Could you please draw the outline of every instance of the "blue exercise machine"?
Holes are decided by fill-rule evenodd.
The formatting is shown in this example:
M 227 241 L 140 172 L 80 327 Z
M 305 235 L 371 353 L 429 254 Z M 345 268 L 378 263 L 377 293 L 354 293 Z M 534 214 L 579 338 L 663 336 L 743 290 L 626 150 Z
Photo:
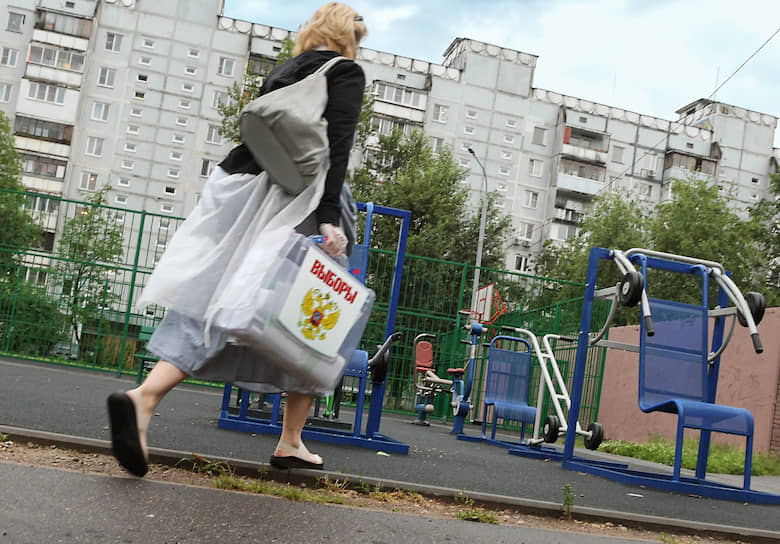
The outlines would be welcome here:
M 349 261 L 350 272 L 365 283 L 370 238 L 374 213 L 399 218 L 401 222 L 390 297 L 387 302 L 386 338 L 371 358 L 365 350 L 356 350 L 351 359 L 344 374 L 358 379 L 358 388 L 354 421 L 350 430 L 339 429 L 331 425 L 319 425 L 311 418 L 301 434 L 304 439 L 339 444 L 351 445 L 391 453 L 408 454 L 409 446 L 379 433 L 386 383 L 387 368 L 392 344 L 400 339 L 402 333 L 395 333 L 394 328 L 411 214 L 407 211 L 366 203 L 357 203 L 358 210 L 365 213 L 365 223 L 362 243 L 355 245 Z M 265 396 L 272 404 L 271 414 L 255 413 L 249 410 L 249 391 L 242 391 L 238 409 L 231 407 L 234 385 L 226 382 L 224 389 L 218 426 L 225 429 L 264 434 L 281 434 L 281 394 Z M 370 400 L 364 432 L 363 423 L 364 399 L 368 392 L 369 376 L 371 380 Z
M 605 477 L 622 483 L 714 498 L 755 503 L 780 504 L 780 495 L 750 490 L 753 435 L 753 417 L 747 409 L 716 404 L 716 396 L 720 359 L 733 333 L 736 320 L 749 330 L 756 354 L 763 351 L 756 326 L 764 315 L 764 298 L 756 292 L 743 296 L 720 263 L 644 249 L 631 249 L 624 252 L 595 247 L 590 252 L 571 398 L 570 418 L 576 421 L 579 413 L 588 349 L 593 345 L 636 352 L 639 357 L 638 401 L 642 412 L 665 412 L 677 415 L 676 449 L 672 474 L 602 466 L 574 456 L 575 428 L 568 426 L 563 455 L 563 468 Z M 706 479 L 711 432 L 745 436 L 745 463 L 742 488 Z M 621 305 L 629 307 L 640 305 L 641 311 L 639 345 L 632 345 L 605 340 L 604 336 L 614 315 L 614 305 L 602 329 L 596 334 L 590 334 L 594 298 L 616 297 Z M 685 274 L 696 279 L 701 288 L 701 304 L 691 304 L 648 297 L 648 270 Z M 700 431 L 698 456 L 694 477 L 684 477 L 681 472 L 682 448 L 685 428 Z M 624 276 L 614 287 L 597 290 L 595 286 L 599 265 L 603 260 L 615 264 Z M 717 286 L 717 300 L 714 306 L 709 303 L 710 284 L 713 280 Z M 727 317 L 731 323 L 726 331 Z

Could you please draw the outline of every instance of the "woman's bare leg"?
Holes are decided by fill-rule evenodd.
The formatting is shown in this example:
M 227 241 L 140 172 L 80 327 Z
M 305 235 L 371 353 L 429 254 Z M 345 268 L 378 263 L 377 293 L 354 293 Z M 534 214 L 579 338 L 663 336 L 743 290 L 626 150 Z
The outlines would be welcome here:
M 148 450 L 147 437 L 148 424 L 162 398 L 176 386 L 189 376 L 168 361 L 160 360 L 155 365 L 141 385 L 131 390 L 127 391 L 127 395 L 132 399 L 136 409 L 136 417 L 138 424 L 139 437 L 145 456 Z
M 310 453 L 303 444 L 301 434 L 309 414 L 313 399 L 312 395 L 288 392 L 283 421 L 283 427 L 279 442 L 274 452 L 274 456 L 283 457 L 293 455 L 305 461 L 317 464 L 322 464 L 322 458 L 318 455 Z

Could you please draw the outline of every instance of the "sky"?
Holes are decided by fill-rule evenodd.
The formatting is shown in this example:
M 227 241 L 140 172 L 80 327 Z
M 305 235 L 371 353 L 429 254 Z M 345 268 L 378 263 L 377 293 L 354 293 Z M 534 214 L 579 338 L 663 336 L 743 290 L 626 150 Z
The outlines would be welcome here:
M 469 38 L 539 56 L 532 86 L 668 120 L 677 120 L 675 111 L 699 98 L 709 98 L 780 118 L 780 0 L 375 0 L 354 0 L 348 3 L 364 17 L 369 33 L 362 46 L 433 63 L 443 62 L 443 53 L 456 37 Z M 270 0 L 225 0 L 224 16 L 296 31 L 324 1 L 298 0 L 287 3 Z M 780 129 L 775 134 L 775 147 L 780 147 Z M 755 52 L 774 35 L 759 52 Z

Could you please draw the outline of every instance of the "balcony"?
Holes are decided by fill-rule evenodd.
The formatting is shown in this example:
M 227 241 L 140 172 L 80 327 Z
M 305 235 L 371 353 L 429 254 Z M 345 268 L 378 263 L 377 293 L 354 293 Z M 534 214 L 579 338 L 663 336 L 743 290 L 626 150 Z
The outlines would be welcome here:
M 25 71 L 25 77 L 34 80 L 52 82 L 60 86 L 65 86 L 71 88 L 81 88 L 83 75 L 80 73 L 37 64 L 27 63 Z
M 598 164 L 606 164 L 607 160 L 607 153 L 602 151 L 582 147 L 568 143 L 563 143 L 561 152 L 563 156 L 567 156 L 579 160 L 587 161 Z
M 559 172 L 557 178 L 557 187 L 559 191 L 565 191 L 582 195 L 595 196 L 603 189 L 603 181 L 590 179 L 568 174 L 563 172 Z

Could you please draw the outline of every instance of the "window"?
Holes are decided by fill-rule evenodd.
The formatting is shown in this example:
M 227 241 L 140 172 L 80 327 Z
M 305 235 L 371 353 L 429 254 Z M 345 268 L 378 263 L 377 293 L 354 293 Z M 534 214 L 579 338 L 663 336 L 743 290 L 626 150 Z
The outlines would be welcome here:
M 531 241 L 533 238 L 534 225 L 531 223 L 520 223 L 518 231 L 518 236 L 522 239 Z
M 63 181 L 64 179 L 67 162 L 42 156 L 20 153 L 19 157 L 21 161 L 22 171 L 26 175 Z
M 65 88 L 37 82 L 31 82 L 28 92 L 28 97 L 34 100 L 49 102 L 57 104 L 63 104 L 65 96 Z
M 186 83 L 182 85 L 182 90 L 185 92 L 192 93 L 194 90 L 194 85 L 189 83 Z
M 129 170 L 133 170 L 134 168 L 134 161 L 128 160 L 123 160 L 121 163 L 121 168 Z
M 170 225 L 170 218 L 160 218 L 159 223 L 159 230 L 163 231 L 167 231 L 169 229 Z
M 73 126 L 59 123 L 26 117 L 22 115 L 17 115 L 14 122 L 14 130 L 16 134 L 53 141 L 59 143 L 70 144 L 72 138 Z
M 69 71 L 83 72 L 85 59 L 85 54 L 70 50 L 58 48 L 50 45 L 31 45 L 29 51 L 28 60 L 30 63 L 50 66 Z
M 148 75 L 146 74 L 140 74 L 140 72 L 137 76 L 137 80 L 142 83 L 147 83 L 148 81 Z
M 510 171 L 508 168 L 504 167 L 499 167 L 499 174 L 503 176 L 508 176 L 510 175 Z
M 687 141 L 686 146 L 688 149 L 692 149 L 694 148 L 694 144 L 690 142 L 688 142 Z
M 65 34 L 85 38 L 89 38 L 91 34 L 92 24 L 92 20 L 68 15 L 51 11 L 42 11 L 38 10 L 35 27 L 48 31 L 52 31 L 56 33 Z
M 169 156 L 171 160 L 180 161 L 181 161 L 183 156 L 181 152 L 177 151 L 172 151 Z
M 120 177 L 118 181 L 118 186 L 127 187 L 131 186 L 130 185 L 130 179 L 125 177 Z
M 151 64 L 151 59 L 152 58 L 143 56 L 139 58 L 139 64 L 146 66 L 152 65 Z
M 583 116 L 579 116 L 579 122 L 585 124 L 587 123 L 588 119 L 587 117 Z
M 18 50 L 9 48 L 4 46 L 0 51 L 0 65 L 12 67 L 16 66 L 18 54 Z
M 164 190 L 165 194 L 168 195 L 175 195 L 176 193 L 176 188 L 172 186 L 166 186 Z
M 424 109 L 426 104 L 426 95 L 419 91 L 380 81 L 375 81 L 373 92 L 377 100 L 394 103 L 418 109 Z
M 191 105 L 191 104 L 190 100 L 184 99 L 180 99 L 178 104 L 179 108 L 186 109 L 190 109 Z
M 504 183 L 497 183 L 496 186 L 496 190 L 500 192 L 507 192 L 508 188 L 508 186 Z
M 512 119 L 507 119 L 506 122 L 506 126 L 510 128 L 515 128 L 517 127 L 517 123 L 516 120 Z
M 89 191 L 95 191 L 97 187 L 98 174 L 90 172 L 82 172 L 80 180 L 79 189 Z
M 529 267 L 530 261 L 530 257 L 523 255 L 515 255 L 515 264 L 514 266 L 516 271 L 523 272 L 527 272 L 531 269 Z
M 216 109 L 220 104 L 223 105 L 227 104 L 228 95 L 226 91 L 215 90 L 213 95 L 212 102 L 212 107 Z
M 137 145 L 134 143 L 127 142 L 129 143 L 125 143 L 124 147 L 124 151 L 132 153 L 135 153 L 137 150 Z
M 173 168 L 169 168 L 168 171 L 167 176 L 174 179 L 179 178 L 180 173 L 178 169 Z
M 444 144 L 444 142 L 443 138 L 437 137 L 431 137 L 430 140 L 432 153 L 437 155 Z
M 173 209 L 173 206 L 170 204 L 162 204 L 161 207 L 161 212 L 166 213 L 172 213 Z
M 459 162 L 460 167 L 467 168 L 471 167 L 470 166 L 470 159 L 466 158 L 461 158 L 460 157 Z
M 134 95 L 134 99 L 140 100 L 144 100 L 145 98 L 145 92 L 141 91 L 135 91 Z
M 93 105 L 91 118 L 94 120 L 107 121 L 108 117 L 109 109 L 109 104 L 100 102 L 94 102 Z
M 197 58 L 201 55 L 200 54 L 199 50 L 193 48 L 189 48 L 188 51 L 188 56 L 193 58 Z
M 623 162 L 624 147 L 615 145 L 613 147 L 613 160 L 614 162 L 622 164 Z
M 0 102 L 9 102 L 10 100 L 11 89 L 12 87 L 10 83 L 0 82 Z
M 25 15 L 11 12 L 9 14 L 7 26 L 6 30 L 13 32 L 21 33 L 22 29 L 25 19 Z
M 219 131 L 220 127 L 217 125 L 210 124 L 207 133 L 206 138 L 206 142 L 209 143 L 221 145 L 224 141 L 222 136 Z
M 217 162 L 207 159 L 202 159 L 201 167 L 200 172 L 200 176 L 205 177 L 209 177 L 212 172 Z
M 527 190 L 525 192 L 525 201 L 524 205 L 529 208 L 536 209 L 538 204 L 539 193 L 535 191 Z
M 116 33 L 108 32 L 107 35 L 105 48 L 106 50 L 118 52 L 121 48 L 122 39 L 122 35 Z
M 505 201 L 502 199 L 496 199 L 495 204 L 496 207 L 500 209 L 506 208 L 505 207 Z
M 185 71 L 186 76 L 187 75 L 195 76 L 197 73 L 197 68 L 193 66 L 187 66 L 184 71 Z
M 546 136 L 546 129 L 539 127 L 534 127 L 532 142 L 535 145 L 545 146 Z
M 640 188 L 640 196 L 644 199 L 648 199 L 652 198 L 652 185 L 648 184 L 643 184 Z
M 556 239 L 561 241 L 565 241 L 569 238 L 576 236 L 577 232 L 577 228 L 576 225 L 556 224 Z
M 102 151 L 104 139 L 103 138 L 95 137 L 89 136 L 91 137 L 87 137 L 87 142 L 85 154 L 93 156 L 102 156 Z
M 118 204 L 123 205 L 127 203 L 127 197 L 128 196 L 119 194 L 120 195 L 116 195 L 115 199 L 115 203 Z
M 115 222 L 118 224 L 123 224 L 125 220 L 125 213 L 120 211 L 117 211 L 115 215 Z
M 126 133 L 133 135 L 135 135 L 139 134 L 140 130 L 139 126 L 135 125 L 128 125 Z
M 229 77 L 233 75 L 234 63 L 232 59 L 221 57 L 219 62 L 218 73 L 221 75 Z
M 142 43 L 143 48 L 152 49 L 155 47 L 155 41 L 151 39 L 145 38 Z
M 142 109 L 139 107 L 132 107 L 130 113 L 131 116 L 136 117 L 141 117 L 142 115 Z
M 185 142 L 185 138 L 184 135 L 178 134 L 174 134 L 172 137 L 172 141 L 175 143 L 179 144 L 183 144 Z
M 529 164 L 529 175 L 536 177 L 541 177 L 543 173 L 543 161 L 536 159 L 530 159 Z
M 502 151 L 502 159 L 505 160 L 511 160 L 512 158 L 512 153 L 508 151 Z
M 464 128 L 464 134 L 469 135 L 473 135 L 474 133 L 474 128 L 469 126 L 465 127 Z
M 99 74 L 98 81 L 98 85 L 104 87 L 113 88 L 115 81 L 116 71 L 113 69 L 105 67 L 101 67 Z
M 436 104 L 433 111 L 433 120 L 437 122 L 446 123 L 448 119 L 448 113 L 449 107 L 447 106 Z
M 467 118 L 470 119 L 477 119 L 477 112 L 473 110 L 467 110 L 466 115 Z
M 506 143 L 510 144 L 514 143 L 514 136 L 512 135 L 504 135 L 503 139 L 504 143 Z
M 759 181 L 759 179 L 755 177 L 752 177 L 751 180 L 752 183 L 757 184 Z

